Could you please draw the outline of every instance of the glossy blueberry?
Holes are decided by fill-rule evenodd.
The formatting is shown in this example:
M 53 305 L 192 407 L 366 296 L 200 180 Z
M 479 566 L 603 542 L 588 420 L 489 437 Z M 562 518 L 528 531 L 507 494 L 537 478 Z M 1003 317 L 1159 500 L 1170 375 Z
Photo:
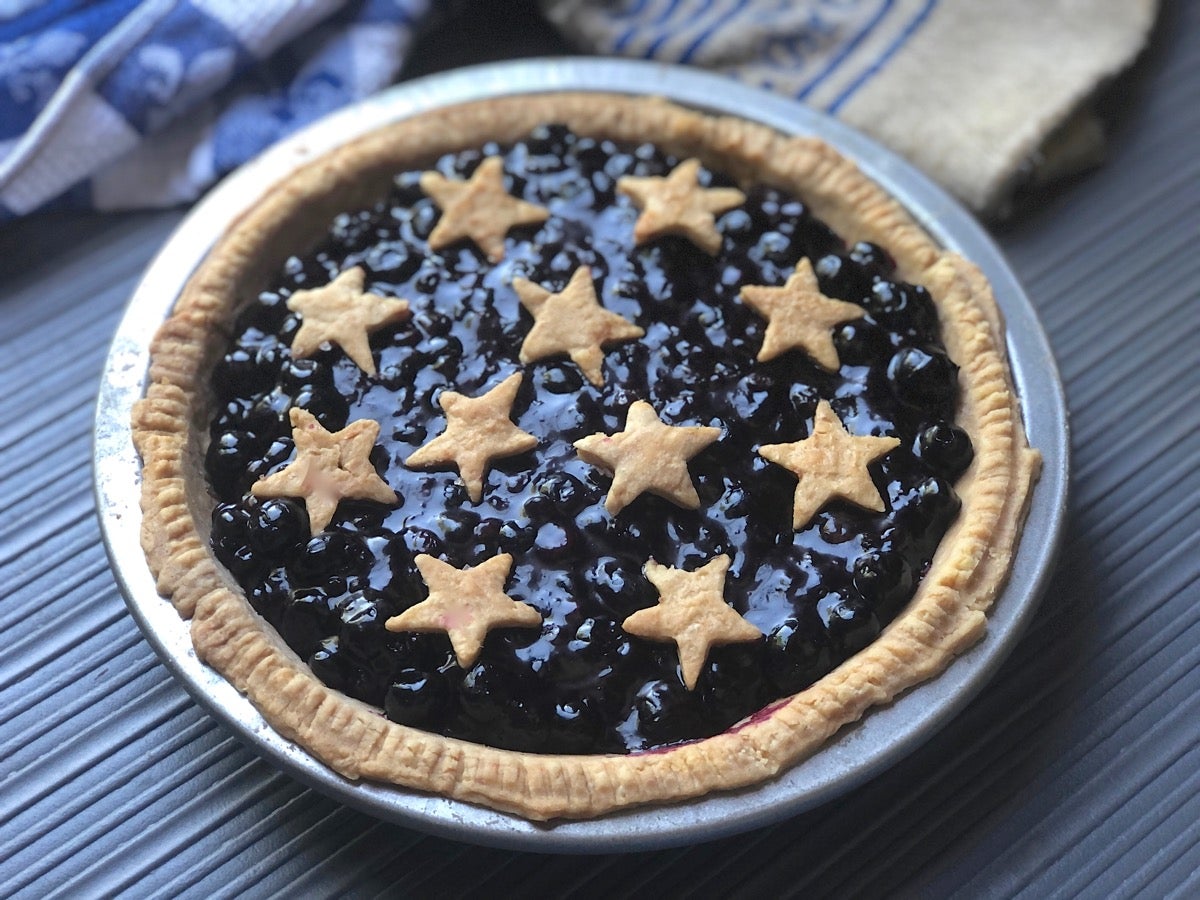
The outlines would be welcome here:
M 537 484 L 538 493 L 548 498 L 562 515 L 573 515 L 586 503 L 595 499 L 595 492 L 589 490 L 574 476 L 561 471 L 552 473 Z
M 942 476 L 954 480 L 968 468 L 974 457 L 974 450 L 970 438 L 962 428 L 952 423 L 942 421 L 929 426 L 918 433 L 915 449 L 915 454 Z
M 634 710 L 641 733 L 651 742 L 656 744 L 669 742 L 676 735 L 693 731 L 699 726 L 700 713 L 696 697 L 676 678 L 666 679 L 655 679 L 645 683 L 637 692 L 634 703 Z
M 263 334 L 267 334 L 277 331 L 288 312 L 285 299 L 277 292 L 263 291 L 257 299 L 248 303 L 239 313 L 234 325 L 234 333 L 243 333 L 253 329 Z
M 309 539 L 289 567 L 290 574 L 301 583 L 314 585 L 333 575 L 345 576 L 362 574 L 369 566 L 371 555 L 363 540 L 356 535 L 325 531 Z
M 310 390 L 319 388 L 332 390 L 332 373 L 326 365 L 313 358 L 288 359 L 282 366 L 279 379 L 280 388 L 294 396 L 307 386 Z
M 349 416 L 349 404 L 335 390 L 311 384 L 305 384 L 294 395 L 293 405 L 312 414 L 325 429 L 332 432 L 337 431 L 346 426 Z
M 441 533 L 442 541 L 448 545 L 464 545 L 473 541 L 475 528 L 480 522 L 480 515 L 471 509 L 462 508 L 448 510 L 439 517 L 438 523 Z
M 841 652 L 843 658 L 861 650 L 876 637 L 881 629 L 879 621 L 869 604 L 856 597 L 830 592 L 817 602 L 817 612 L 832 642 Z
M 773 629 L 766 638 L 764 650 L 764 673 L 776 689 L 777 694 L 786 696 L 801 691 L 831 668 L 833 660 L 827 636 L 817 627 L 790 616 Z
M 252 462 L 261 452 L 262 442 L 258 435 L 251 432 L 236 429 L 223 432 L 214 438 L 206 451 L 205 464 L 212 479 L 221 487 L 228 490 L 244 481 L 242 477 Z
M 541 747 L 545 737 L 544 715 L 539 711 L 529 678 L 499 665 L 480 661 L 467 671 L 462 680 L 459 691 L 459 704 L 464 722 L 472 739 L 504 748 L 536 753 Z
M 861 241 L 852 246 L 848 255 L 849 260 L 871 275 L 886 277 L 891 274 L 896 265 L 889 254 L 881 247 L 871 242 Z
M 944 531 L 957 515 L 961 505 L 961 501 L 950 483 L 945 479 L 936 476 L 932 476 L 923 480 L 917 487 L 909 504 L 909 510 L 914 508 L 925 527 L 921 530 L 927 533 Z
M 890 350 L 887 332 L 863 318 L 836 326 L 832 335 L 839 362 L 844 365 L 869 365 L 886 355 Z
M 335 632 L 337 618 L 336 599 L 318 588 L 298 588 L 293 590 L 281 613 L 278 628 L 281 635 L 294 650 L 304 658 L 310 656 L 323 641 Z
M 550 738 L 559 752 L 572 753 L 595 753 L 618 748 L 607 748 L 597 745 L 601 742 L 604 721 L 596 706 L 585 697 L 572 697 L 555 700 L 547 718 L 547 726 L 550 731 Z
M 907 405 L 923 408 L 939 408 L 954 401 L 957 395 L 957 367 L 942 351 L 921 347 L 905 347 L 895 353 L 888 366 L 887 374 L 897 398 Z
M 583 379 L 576 369 L 563 365 L 547 367 L 540 375 L 542 384 L 546 390 L 553 394 L 570 395 L 580 390 L 583 386 Z
M 271 498 L 260 501 L 253 520 L 253 539 L 256 549 L 267 554 L 277 554 L 290 548 L 308 537 L 308 518 L 302 507 L 294 501 L 280 498 Z
M 239 396 L 258 393 L 270 388 L 274 381 L 274 373 L 267 367 L 260 365 L 257 350 L 243 347 L 235 347 L 224 356 L 215 366 L 211 378 L 211 383 L 215 393 L 220 400 L 227 400 Z
M 697 686 L 706 717 L 714 726 L 712 730 L 722 730 L 746 716 L 746 708 L 760 706 L 765 698 L 763 691 L 763 649 L 766 643 L 762 640 L 751 643 L 713 648 L 710 652 L 708 662 Z
M 406 666 L 396 672 L 389 687 L 383 704 L 386 715 L 391 720 L 403 725 L 428 728 L 435 727 L 445 716 L 450 698 L 450 689 L 445 677 L 440 673 Z
M 308 659 L 308 664 L 315 675 L 331 688 L 344 691 L 350 686 L 352 677 L 345 664 L 345 654 L 341 652 L 341 646 L 338 636 L 330 636 L 321 639 Z
M 937 328 L 937 314 L 930 295 L 923 287 L 877 279 L 872 284 L 871 292 L 865 299 L 865 306 L 875 320 L 913 336 L 935 333 Z
M 815 262 L 814 269 L 821 291 L 829 297 L 849 302 L 859 302 L 869 295 L 873 279 L 870 273 L 840 254 L 827 254 Z
M 902 554 L 894 550 L 871 549 L 857 558 L 853 566 L 853 586 L 858 595 L 881 614 L 889 617 L 912 596 L 914 581 L 912 569 Z

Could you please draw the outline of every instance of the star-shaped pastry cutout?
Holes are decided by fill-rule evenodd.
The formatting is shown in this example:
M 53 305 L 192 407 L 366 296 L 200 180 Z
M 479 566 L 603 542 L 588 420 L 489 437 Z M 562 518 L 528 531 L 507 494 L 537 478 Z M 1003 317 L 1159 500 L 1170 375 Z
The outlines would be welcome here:
M 463 238 L 471 239 L 495 263 L 504 257 L 504 239 L 510 229 L 520 225 L 540 223 L 550 216 L 549 210 L 510 195 L 503 183 L 503 164 L 500 157 L 492 156 L 483 160 L 468 181 L 453 180 L 433 171 L 424 172 L 419 179 L 420 188 L 435 201 L 442 211 L 442 215 L 427 241 L 431 249 L 439 250 Z
M 700 502 L 687 467 L 689 460 L 720 437 L 720 428 L 708 426 L 670 426 L 663 423 L 648 402 L 638 400 L 629 407 L 625 430 L 611 435 L 597 433 L 575 442 L 574 446 L 584 461 L 612 472 L 613 480 L 605 501 L 605 508 L 614 516 L 638 496 L 647 491 L 667 499 L 684 508 L 697 509 Z
M 715 214 L 729 210 L 745 202 L 745 194 L 734 188 L 701 188 L 698 183 L 699 159 L 688 159 L 680 164 L 666 177 L 621 177 L 617 183 L 617 190 L 630 197 L 641 213 L 635 223 L 633 235 L 638 245 L 664 235 L 677 235 L 685 237 L 710 255 L 715 255 L 721 247 L 722 237 L 715 224 Z
M 817 406 L 812 430 L 808 438 L 792 443 L 764 445 L 758 449 L 759 455 L 793 472 L 799 479 L 794 497 L 793 526 L 798 531 L 831 499 L 844 499 L 870 510 L 881 511 L 885 510 L 884 502 L 870 475 L 867 467 L 900 444 L 896 437 L 856 436 L 849 434 L 828 402 L 822 399 Z
M 694 688 L 712 646 L 754 640 L 761 637 L 761 631 L 738 614 L 724 599 L 724 583 L 731 559 L 723 554 L 715 557 L 702 567 L 692 572 L 664 566 L 652 560 L 645 563 L 644 572 L 661 596 L 656 607 L 639 610 L 624 620 L 621 627 L 628 633 L 654 641 L 672 641 L 677 645 L 684 682 L 689 690 Z
M 406 467 L 419 468 L 448 464 L 456 465 L 473 502 L 479 502 L 482 496 L 484 475 L 491 460 L 520 454 L 537 446 L 538 439 L 515 425 L 511 420 L 511 408 L 522 381 L 522 375 L 518 371 L 478 398 L 470 398 L 448 389 L 440 395 L 439 402 L 448 419 L 444 432 L 411 454 L 405 461 Z
M 513 599 L 503 592 L 511 567 L 513 556 L 504 552 L 472 568 L 459 569 L 430 555 L 420 554 L 414 560 L 429 590 L 428 598 L 387 620 L 385 626 L 388 631 L 444 632 L 448 635 L 460 668 L 467 668 L 476 661 L 488 632 L 494 628 L 540 626 L 543 617 L 534 607 Z
M 287 308 L 301 315 L 301 325 L 294 337 L 290 352 L 296 359 L 311 356 L 326 342 L 337 344 L 369 376 L 377 373 L 369 343 L 369 336 L 372 332 L 408 318 L 410 314 L 408 301 L 363 292 L 365 273 L 361 267 L 356 266 L 340 273 L 333 281 L 322 287 L 297 291 L 287 300 Z
M 327 431 L 310 412 L 294 406 L 289 412 L 296 456 L 284 469 L 263 478 L 252 485 L 252 494 L 258 498 L 303 497 L 309 517 L 311 533 L 315 535 L 325 529 L 342 499 L 370 500 L 391 505 L 397 501 L 396 493 L 380 478 L 369 459 L 379 433 L 379 423 L 367 419 L 357 420 L 336 433 Z
M 804 257 L 783 286 L 778 287 L 749 285 L 742 288 L 740 294 L 741 300 L 769 321 L 757 360 L 764 363 L 791 349 L 801 349 L 823 368 L 832 371 L 838 369 L 839 361 L 832 335 L 833 326 L 865 316 L 865 310 L 856 304 L 830 298 L 822 295 L 810 260 Z
M 519 356 L 520 361 L 527 364 L 545 358 L 566 355 L 577 364 L 591 383 L 599 387 L 603 384 L 602 363 L 604 346 L 616 342 L 638 339 L 645 334 L 643 329 L 599 304 L 589 266 L 581 266 L 575 270 L 563 292 L 554 293 L 524 278 L 514 278 L 513 286 L 521 303 L 534 317 L 534 324 L 522 343 Z

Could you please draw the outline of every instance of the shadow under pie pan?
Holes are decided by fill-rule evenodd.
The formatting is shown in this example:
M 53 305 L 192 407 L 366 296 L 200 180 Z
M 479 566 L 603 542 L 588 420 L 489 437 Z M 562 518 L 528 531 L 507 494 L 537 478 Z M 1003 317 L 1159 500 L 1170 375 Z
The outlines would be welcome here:
M 641 850 L 707 840 L 768 824 L 820 804 L 865 782 L 917 747 L 958 712 L 995 672 L 1032 616 L 1054 561 L 1064 516 L 1067 485 L 1067 424 L 1063 395 L 1049 347 L 1029 303 L 998 250 L 974 220 L 948 196 L 905 163 L 848 128 L 798 104 L 706 73 L 651 64 L 605 60 L 538 60 L 461 70 L 401 85 L 311 126 L 232 175 L 191 212 L 149 267 L 120 326 L 108 362 L 96 415 L 95 476 L 99 510 L 110 559 L 132 615 L 165 663 L 199 701 L 261 755 L 323 793 L 379 817 L 447 837 L 501 847 L 548 852 L 612 852 Z M 694 799 L 613 810 L 594 818 L 541 823 L 458 800 L 371 781 L 346 779 L 272 728 L 248 699 L 196 656 L 187 622 L 159 593 L 142 548 L 141 461 L 134 447 L 131 421 L 134 405 L 146 394 L 151 341 L 195 271 L 224 233 L 265 197 L 270 187 L 324 154 L 388 125 L 461 104 L 554 91 L 638 95 L 649 85 L 663 99 L 707 114 L 734 115 L 785 134 L 817 137 L 838 150 L 898 202 L 940 248 L 970 260 L 986 275 L 1006 324 L 1007 357 L 1029 444 L 1042 459 L 1008 577 L 991 607 L 983 636 L 939 673 L 840 729 L 813 754 L 755 786 L 716 792 Z

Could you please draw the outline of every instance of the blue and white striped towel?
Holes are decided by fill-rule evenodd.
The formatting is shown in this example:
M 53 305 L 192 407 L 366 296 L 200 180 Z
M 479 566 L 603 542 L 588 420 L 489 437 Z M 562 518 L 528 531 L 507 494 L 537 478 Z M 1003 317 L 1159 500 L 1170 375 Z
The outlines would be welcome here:
M 306 123 L 394 81 L 417 29 L 434 11 L 435 0 L 0 0 L 0 220 L 55 205 L 107 209 L 159 206 L 191 200 L 220 176 Z M 546 16 L 584 51 L 706 65 L 807 101 L 846 119 L 904 153 L 979 209 L 994 205 L 1019 167 L 1102 79 L 1123 67 L 1142 44 L 1154 14 L 1155 0 L 1010 0 L 1003 5 L 954 0 L 541 0 Z

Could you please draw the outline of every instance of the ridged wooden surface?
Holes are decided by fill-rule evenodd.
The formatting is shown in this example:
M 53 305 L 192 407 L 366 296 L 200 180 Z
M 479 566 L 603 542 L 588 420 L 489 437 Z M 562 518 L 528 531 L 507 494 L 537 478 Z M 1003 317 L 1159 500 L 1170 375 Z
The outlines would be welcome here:
M 1096 897 L 1200 896 L 1200 251 L 1200 4 L 1169 4 L 1151 49 L 1118 98 L 1110 162 L 994 232 L 1040 313 L 1061 366 L 1073 422 L 1073 484 L 1067 537 L 1058 571 L 1033 626 L 992 684 L 963 714 L 917 752 L 864 787 L 821 809 L 770 828 L 697 847 L 628 856 L 550 857 L 469 847 L 373 820 L 313 793 L 261 761 L 191 700 L 156 658 L 124 608 L 101 546 L 91 490 L 91 423 L 104 355 L 134 281 L 180 214 L 43 218 L 0 228 L 0 897 L 171 896 L 455 896 L 474 893 L 570 896 L 705 895 Z

